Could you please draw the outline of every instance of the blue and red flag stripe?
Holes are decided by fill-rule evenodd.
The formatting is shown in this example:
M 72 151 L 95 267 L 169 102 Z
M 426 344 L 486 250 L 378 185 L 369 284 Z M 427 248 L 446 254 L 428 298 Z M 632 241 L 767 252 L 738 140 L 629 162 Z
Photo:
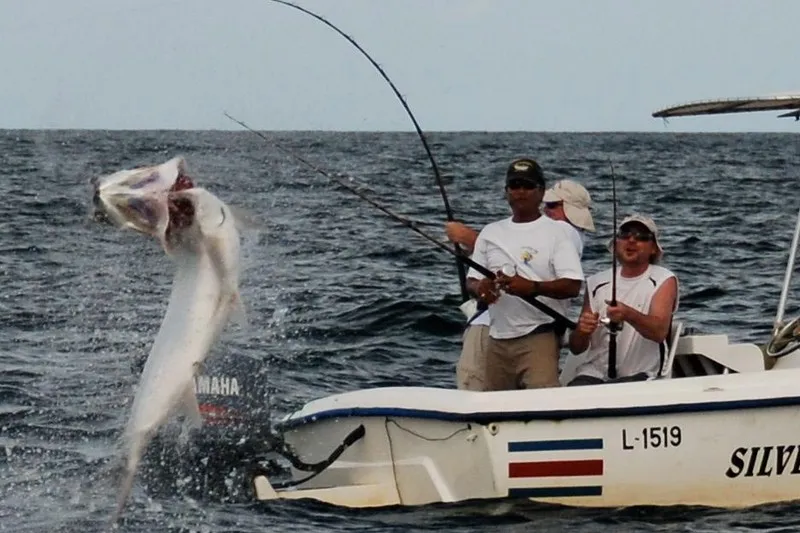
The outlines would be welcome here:
M 508 452 L 545 451 L 587 450 L 599 450 L 603 449 L 603 439 L 599 438 L 594 438 L 590 439 L 573 439 L 553 440 L 508 442 Z
M 568 482 L 579 476 L 584 483 L 586 477 L 599 477 L 603 475 L 604 462 L 602 457 L 596 457 L 596 451 L 603 451 L 603 438 L 591 438 L 587 439 L 570 439 L 508 442 L 509 457 L 508 470 L 509 481 L 530 481 L 532 486 L 509 488 L 509 497 L 563 497 L 596 496 L 602 495 L 602 484 L 582 485 L 573 485 Z M 526 459 L 532 459 L 543 452 L 550 452 L 545 455 L 548 460 L 513 460 L 519 453 L 534 452 L 526 454 Z M 567 483 L 559 486 L 537 486 L 544 480 L 567 481 Z M 570 452 L 563 459 L 557 458 L 561 452 Z M 580 451 L 585 451 L 587 455 L 595 457 L 580 457 Z
M 565 486 L 563 487 L 540 487 L 518 488 L 510 488 L 508 492 L 508 496 L 514 498 L 548 498 L 569 497 L 592 496 L 602 496 L 602 486 Z
M 595 476 L 603 474 L 603 459 L 588 459 L 586 460 L 568 460 L 546 461 L 514 462 L 509 462 L 509 470 L 508 474 L 510 478 L 564 477 L 579 476 Z

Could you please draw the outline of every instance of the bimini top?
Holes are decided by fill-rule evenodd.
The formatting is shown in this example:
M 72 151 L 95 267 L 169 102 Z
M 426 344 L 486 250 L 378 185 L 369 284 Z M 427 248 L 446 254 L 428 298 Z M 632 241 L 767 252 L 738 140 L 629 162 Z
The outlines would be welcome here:
M 754 97 L 743 97 L 727 99 L 708 100 L 698 101 L 670 107 L 655 112 L 651 115 L 656 118 L 664 118 L 682 116 L 688 116 L 763 111 L 788 109 L 793 111 L 779 115 L 779 117 L 793 117 L 800 121 L 800 94 L 785 94 L 781 95 Z

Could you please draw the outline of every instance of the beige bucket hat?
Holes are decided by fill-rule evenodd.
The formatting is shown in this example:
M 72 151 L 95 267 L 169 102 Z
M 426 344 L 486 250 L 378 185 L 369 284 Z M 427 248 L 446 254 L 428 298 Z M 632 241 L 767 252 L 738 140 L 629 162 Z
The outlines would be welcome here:
M 577 227 L 593 233 L 595 229 L 591 212 L 591 198 L 586 188 L 574 181 L 566 179 L 555 183 L 553 187 L 547 190 L 544 195 L 543 201 L 547 203 L 554 202 L 562 202 L 565 213 L 570 223 Z

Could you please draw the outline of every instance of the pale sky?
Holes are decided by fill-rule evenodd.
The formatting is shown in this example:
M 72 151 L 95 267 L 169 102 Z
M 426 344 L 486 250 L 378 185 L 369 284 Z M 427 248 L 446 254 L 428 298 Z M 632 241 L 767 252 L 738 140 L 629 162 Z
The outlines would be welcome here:
M 800 125 L 773 112 L 712 117 L 672 118 L 667 126 L 650 114 L 658 108 L 700 99 L 800 92 L 800 74 L 797 64 L 800 0 L 295 0 L 299 4 L 322 15 L 350 35 L 385 68 L 425 131 L 800 131 Z M 350 130 L 411 131 L 413 126 L 387 83 L 353 46 L 327 26 L 298 11 L 267 0 L 0 0 L 0 128 L 207 129 L 240 129 L 223 115 L 224 110 L 261 130 Z

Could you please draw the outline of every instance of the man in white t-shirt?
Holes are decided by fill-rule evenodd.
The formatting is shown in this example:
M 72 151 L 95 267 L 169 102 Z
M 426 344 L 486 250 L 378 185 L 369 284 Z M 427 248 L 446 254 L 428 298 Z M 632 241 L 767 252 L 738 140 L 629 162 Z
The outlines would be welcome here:
M 543 198 L 545 202 L 543 211 L 547 216 L 564 224 L 580 258 L 584 247 L 584 231 L 595 231 L 591 211 L 591 197 L 583 186 L 571 180 L 561 180 L 545 192 Z M 470 317 L 462 339 L 462 349 L 456 368 L 457 387 L 463 390 L 486 391 L 486 371 L 485 367 L 486 355 L 489 340 L 490 314 L 487 310 Z M 444 226 L 449 240 L 462 246 L 471 254 L 478 236 L 477 231 L 459 222 L 449 222 Z
M 467 275 L 467 289 L 481 301 L 490 306 L 491 320 L 485 360 L 485 390 L 505 390 L 558 386 L 558 326 L 555 319 L 522 299 L 532 297 L 564 317 L 569 299 L 579 294 L 583 277 L 580 259 L 565 224 L 542 215 L 540 209 L 546 183 L 541 167 L 532 159 L 519 159 L 512 163 L 506 173 L 506 197 L 512 212 L 511 217 L 489 224 L 481 230 L 475 243 L 472 260 L 497 274 L 493 281 L 472 268 Z
M 611 305 L 612 285 L 612 272 L 610 268 L 588 278 L 582 311 L 576 329 L 571 333 L 569 342 L 570 352 L 583 358 L 576 368 L 575 377 L 567 385 L 586 385 L 622 381 L 646 380 L 659 374 L 667 352 L 666 343 L 673 317 L 679 303 L 677 278 L 671 271 L 657 264 L 663 255 L 663 250 L 658 240 L 658 228 L 651 218 L 640 215 L 632 215 L 622 220 L 616 238 L 609 243 L 609 250 L 617 255 L 619 267 L 616 283 L 616 305 Z M 601 316 L 618 325 L 616 336 L 616 350 L 610 354 L 609 347 L 610 331 L 605 327 L 601 327 Z
M 595 228 L 591 212 L 591 198 L 586 188 L 573 180 L 565 179 L 558 182 L 552 187 L 546 191 L 543 198 L 544 212 L 550 218 L 568 223 L 572 230 L 571 235 L 581 256 L 585 240 L 585 232 L 594 232 Z

